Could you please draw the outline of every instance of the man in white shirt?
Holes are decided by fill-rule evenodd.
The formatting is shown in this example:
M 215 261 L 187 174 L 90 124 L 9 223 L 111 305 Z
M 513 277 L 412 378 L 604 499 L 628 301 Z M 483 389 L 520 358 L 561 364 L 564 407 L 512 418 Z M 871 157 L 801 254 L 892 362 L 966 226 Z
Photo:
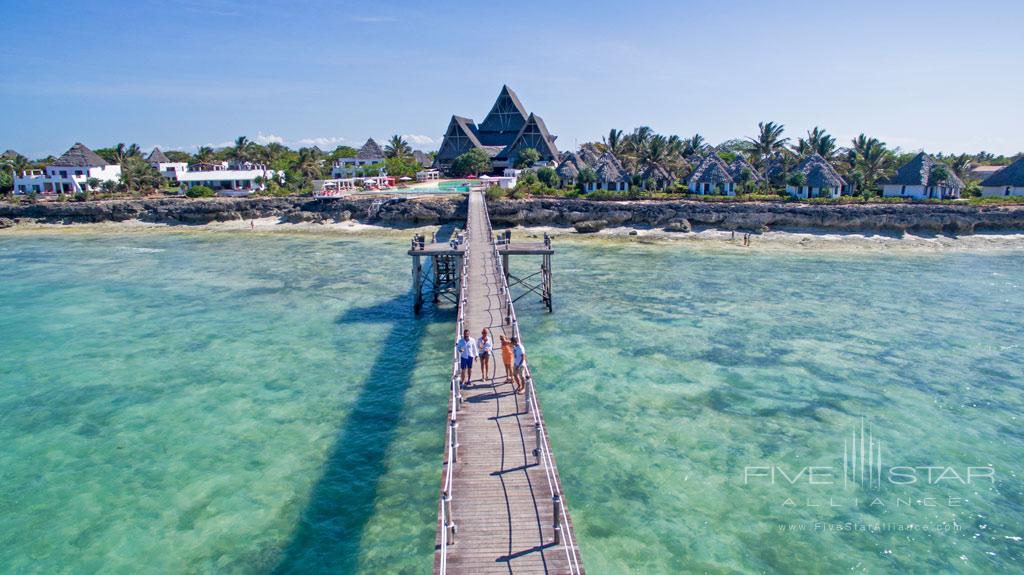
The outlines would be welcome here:
M 470 336 L 470 330 L 466 329 L 463 333 L 463 337 L 457 342 L 456 346 L 460 359 L 460 386 L 465 387 L 471 380 L 471 372 L 474 358 L 478 357 L 478 350 L 476 340 Z

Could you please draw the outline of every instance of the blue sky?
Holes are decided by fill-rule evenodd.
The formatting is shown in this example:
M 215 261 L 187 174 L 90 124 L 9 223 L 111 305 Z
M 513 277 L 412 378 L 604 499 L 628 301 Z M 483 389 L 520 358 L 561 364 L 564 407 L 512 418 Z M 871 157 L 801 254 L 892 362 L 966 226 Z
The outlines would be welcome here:
M 226 144 L 238 135 L 295 146 L 316 143 L 325 148 L 403 133 L 425 150 L 436 147 L 452 112 L 482 120 L 503 82 L 513 86 L 528 109 L 542 116 L 563 149 L 621 128 L 648 125 L 663 133 L 702 134 L 711 142 L 752 135 L 761 119 L 782 122 L 794 138 L 819 124 L 845 143 L 861 131 L 908 150 L 1013 153 L 1024 150 L 1024 79 L 1020 73 L 1024 2 L 1003 0 L 969 4 L 949 1 L 639 1 L 602 6 L 595 2 L 288 2 L 209 0 L 108 2 L 0 0 L 0 149 L 13 148 L 31 157 L 61 152 L 77 140 L 96 148 L 120 142 L 177 149 Z

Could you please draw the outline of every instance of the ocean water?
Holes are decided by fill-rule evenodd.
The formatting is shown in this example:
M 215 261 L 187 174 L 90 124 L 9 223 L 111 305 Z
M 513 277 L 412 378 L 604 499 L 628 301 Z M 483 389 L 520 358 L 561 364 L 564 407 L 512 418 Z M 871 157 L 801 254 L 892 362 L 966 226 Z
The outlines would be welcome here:
M 518 308 L 585 564 L 591 573 L 973 573 L 1020 572 L 1024 554 L 1024 496 L 1020 481 L 1024 403 L 1024 253 L 868 253 L 764 251 L 618 242 L 558 242 L 554 265 L 555 314 L 525 297 Z M 412 316 L 404 240 L 275 234 L 149 233 L 0 234 L 0 528 L 0 571 L 7 573 L 430 573 L 440 471 L 452 312 L 428 306 L 420 318 Z M 865 453 L 878 453 L 882 464 L 861 467 L 860 426 L 864 426 Z M 537 262 L 517 261 L 513 272 L 529 274 Z

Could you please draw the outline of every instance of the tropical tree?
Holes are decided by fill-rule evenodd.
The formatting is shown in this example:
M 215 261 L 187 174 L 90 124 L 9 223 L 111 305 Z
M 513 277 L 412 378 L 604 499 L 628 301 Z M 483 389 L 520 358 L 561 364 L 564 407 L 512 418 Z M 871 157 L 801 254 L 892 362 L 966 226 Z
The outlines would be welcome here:
M 248 161 L 251 156 L 252 141 L 251 143 L 246 136 L 239 136 L 235 141 L 233 150 L 232 151 L 232 158 L 239 162 Z
M 407 141 L 403 139 L 400 135 L 393 135 L 384 149 L 386 158 L 404 158 L 412 154 L 412 150 Z
M 885 144 L 875 138 L 870 138 L 863 134 L 861 134 L 852 140 L 852 147 L 847 154 L 847 161 L 852 171 L 858 172 L 861 178 L 864 196 L 869 196 L 874 193 L 875 185 L 879 179 L 886 177 L 892 171 L 894 164 L 893 154 L 886 148 Z
M 211 161 L 214 157 L 214 151 L 211 147 L 203 146 L 199 147 L 195 155 L 196 159 L 201 162 L 207 162 Z
M 603 138 L 603 142 L 607 149 L 609 151 L 618 158 L 623 153 L 624 143 L 623 131 L 612 128 L 607 136 Z
M 491 166 L 490 158 L 486 152 L 479 148 L 474 148 L 455 158 L 451 167 L 451 171 L 457 176 L 475 175 L 489 171 Z
M 773 157 L 782 153 L 789 139 L 781 137 L 784 132 L 784 125 L 776 124 L 773 122 L 761 122 L 758 124 L 759 132 L 757 138 L 747 138 L 753 145 L 752 153 L 759 159 L 762 166 L 764 180 L 764 184 L 766 191 L 768 184 L 768 171 L 770 163 Z
M 300 148 L 298 160 L 296 167 L 297 171 L 304 177 L 311 180 L 322 178 L 322 161 L 320 156 L 315 148 Z
M 704 138 L 698 133 L 682 142 L 682 155 L 687 158 L 697 155 L 702 154 L 708 146 Z
M 523 169 L 528 168 L 533 165 L 541 159 L 541 155 L 539 151 L 531 147 L 520 150 L 518 153 L 513 166 L 518 169 Z
M 829 161 L 836 152 L 836 139 L 821 128 L 816 127 L 807 132 L 807 138 L 799 138 L 796 148 L 796 152 L 801 156 L 808 156 L 816 153 Z
M 967 154 L 959 154 L 961 155 L 951 157 L 950 166 L 955 174 L 962 180 L 966 181 L 973 166 L 973 164 L 971 156 Z
M 586 185 L 596 183 L 597 181 L 597 175 L 594 169 L 588 166 L 580 169 L 577 181 L 581 190 L 585 189 Z

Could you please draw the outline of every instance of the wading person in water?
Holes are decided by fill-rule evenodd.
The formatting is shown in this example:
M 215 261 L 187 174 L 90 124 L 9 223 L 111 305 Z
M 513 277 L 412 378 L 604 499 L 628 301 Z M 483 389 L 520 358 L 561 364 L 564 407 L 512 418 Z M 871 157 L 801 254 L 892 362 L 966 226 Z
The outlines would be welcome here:
M 460 385 L 463 387 L 471 381 L 471 372 L 474 358 L 478 356 L 476 341 L 470 336 L 470 332 L 467 328 L 463 333 L 463 337 L 457 342 L 456 346 L 460 359 Z
M 477 340 L 477 346 L 482 374 L 482 381 L 486 381 L 489 377 L 490 369 L 490 360 L 492 356 L 493 347 L 493 343 L 490 339 L 488 330 L 484 328 L 481 333 L 481 337 Z
M 505 369 L 506 377 L 505 383 L 513 383 L 513 366 L 514 354 L 512 344 L 504 335 L 499 335 L 502 359 Z
M 522 393 L 526 384 L 526 371 L 525 367 L 526 357 L 526 353 L 523 347 L 516 337 L 512 337 L 511 341 L 513 348 L 514 365 L 513 366 L 513 375 L 515 383 L 515 393 Z

